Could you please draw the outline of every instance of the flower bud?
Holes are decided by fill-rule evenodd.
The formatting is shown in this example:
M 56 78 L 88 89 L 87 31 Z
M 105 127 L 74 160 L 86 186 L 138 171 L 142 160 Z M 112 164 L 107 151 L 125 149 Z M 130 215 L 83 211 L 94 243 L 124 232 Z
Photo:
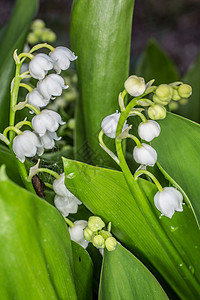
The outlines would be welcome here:
M 77 56 L 69 49 L 65 47 L 59 46 L 60 47 L 56 47 L 54 51 L 49 53 L 50 57 L 54 60 L 54 68 L 58 74 L 62 71 L 60 70 L 66 70 L 69 68 L 70 64 L 70 62 L 76 60 L 77 58 Z
M 157 153 L 155 149 L 149 145 L 142 142 L 141 147 L 136 146 L 133 151 L 133 156 L 135 161 L 140 164 L 148 166 L 154 166 L 157 160 Z
M 190 85 L 186 84 L 181 84 L 178 88 L 178 92 L 181 98 L 188 98 L 192 93 L 192 87 Z
M 160 84 L 157 88 L 155 92 L 156 96 L 160 99 L 160 101 L 166 102 L 170 102 L 171 98 L 172 100 L 173 93 L 173 89 L 170 85 L 164 84 Z
M 114 139 L 116 137 L 116 133 L 118 122 L 120 117 L 120 113 L 114 113 L 104 118 L 101 124 L 101 127 L 106 136 L 107 136 Z M 122 131 L 124 131 L 128 126 L 125 121 Z
M 164 106 L 157 104 L 155 104 L 148 108 L 148 115 L 150 118 L 151 119 L 155 120 L 164 119 L 166 116 L 166 110 Z
M 42 79 L 43 79 L 49 70 L 53 69 L 53 61 L 48 55 L 41 53 L 39 54 L 38 54 L 30 61 L 29 66 L 29 70 L 30 74 L 33 78 L 41 80 Z
M 35 32 L 30 32 L 27 37 L 27 39 L 28 43 L 32 45 L 38 43 L 38 37 L 33 33 Z
M 104 238 L 100 235 L 96 235 L 97 236 L 94 236 L 93 240 L 93 244 L 96 248 L 100 249 L 98 248 L 105 248 L 105 242 Z
M 177 88 L 172 89 L 174 90 L 173 97 L 172 95 L 172 100 L 177 101 L 179 101 L 181 98 L 178 92 Z
M 108 231 L 104 230 L 100 230 L 99 233 L 104 239 L 108 239 L 107 238 L 112 236 L 112 234 Z
M 146 88 L 146 87 L 145 83 L 144 78 L 136 76 L 137 75 L 131 75 L 125 82 L 124 84 L 125 88 L 130 95 L 135 97 L 143 94 Z
M 33 21 L 31 28 L 33 30 L 37 29 L 41 29 L 45 28 L 45 22 L 44 21 L 40 19 L 37 19 Z
M 105 224 L 100 217 L 96 216 L 91 216 L 88 220 L 88 227 L 94 232 L 98 231 L 96 230 L 101 230 L 104 226 L 105 228 Z
M 69 231 L 71 239 L 79 244 L 84 248 L 86 248 L 88 245 L 88 241 L 85 240 L 83 232 L 84 229 L 87 225 L 87 221 L 84 220 L 74 221 L 74 225 L 71 229 L 71 227 L 69 227 Z
M 152 120 L 148 120 L 147 122 L 141 122 L 139 125 L 138 129 L 138 133 L 141 139 L 145 140 L 145 141 L 149 142 L 154 139 L 154 138 L 159 136 L 160 132 L 161 131 L 160 126 L 157 122 Z
M 115 250 L 116 246 L 117 246 L 117 242 L 115 238 L 113 237 L 108 237 L 105 242 L 105 246 L 108 251 L 112 251 Z
M 84 236 L 85 240 L 90 241 L 92 241 L 94 236 L 94 232 L 88 227 L 86 227 L 83 231 Z
M 155 194 L 154 198 L 154 202 L 156 207 L 161 213 L 169 218 L 173 218 L 172 217 L 176 210 L 177 211 L 183 211 L 182 205 L 183 197 L 181 193 L 176 189 L 172 187 L 166 187 L 162 190 L 164 191 L 159 191 Z
M 167 101 L 161 100 L 160 99 L 155 93 L 153 96 L 153 99 L 154 103 L 163 105 L 167 105 L 170 101 L 172 99 L 168 98 Z

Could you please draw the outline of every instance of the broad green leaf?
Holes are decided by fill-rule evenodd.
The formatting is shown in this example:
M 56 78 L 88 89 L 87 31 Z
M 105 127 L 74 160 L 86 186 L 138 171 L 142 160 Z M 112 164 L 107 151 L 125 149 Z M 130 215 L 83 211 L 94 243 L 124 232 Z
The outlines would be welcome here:
M 32 19 L 36 13 L 38 5 L 38 0 L 17 0 L 9 22 L 4 33 L 3 39 L 1 40 L 0 53 L 0 87 L 1 85 L 0 94 L 0 132 L 4 129 L 8 123 L 8 118 L 9 114 L 8 111 L 9 107 L 10 87 L 11 82 L 14 76 L 14 68 L 15 66 L 13 58 L 13 53 L 16 48 L 19 52 L 22 50 L 24 45 L 26 34 Z
M 1 263 L 0 278 L 1 299 L 32 300 L 39 299 L 43 300 L 50 299 L 77 299 L 73 277 L 73 262 L 70 237 L 64 219 L 57 210 L 47 203 L 31 193 L 23 189 L 12 182 L 8 179 L 3 168 L 0 169 L 0 259 Z
M 162 83 L 169 83 L 174 81 L 179 80 L 179 74 L 178 74 L 175 66 L 168 56 L 159 46 L 154 40 L 150 40 L 145 50 L 140 59 L 136 68 L 135 73 L 139 76 L 140 76 L 144 77 L 146 81 L 148 81 L 152 79 L 156 79 L 155 84 L 158 85 Z
M 76 243 L 72 241 L 73 260 L 74 266 L 74 278 L 77 294 L 78 299 L 81 300 L 88 300 L 92 299 L 92 293 L 93 265 L 90 257 L 88 253 L 83 247 Z
M 176 183 L 181 187 L 188 197 L 191 203 L 196 215 L 198 221 L 200 224 L 200 204 L 199 199 L 200 191 L 200 187 L 199 183 L 200 179 L 200 146 L 199 142 L 200 138 L 200 125 L 191 121 L 176 115 L 168 113 L 166 119 L 159 122 L 161 127 L 161 133 L 159 137 L 152 142 L 153 147 L 157 150 L 158 154 L 158 161 L 161 166 Z
M 198 122 L 200 122 L 200 88 L 199 84 L 200 78 L 200 53 L 199 53 L 196 60 L 191 66 L 186 74 L 183 79 L 183 82 L 191 85 L 192 87 L 192 94 L 188 100 L 188 103 L 185 105 L 180 105 L 178 111 L 179 114 L 192 120 Z
M 92 0 L 74 0 L 71 15 L 71 47 L 78 57 L 76 63 L 80 92 L 80 100 L 77 107 L 76 126 L 76 158 L 80 160 L 89 162 L 100 165 L 113 165 L 111 159 L 99 148 L 98 141 L 98 135 L 101 123 L 104 117 L 115 112 L 118 107 L 118 94 L 123 88 L 123 84 L 128 76 L 129 70 L 129 58 L 132 23 L 132 19 L 134 0 L 108 0 Z
M 175 213 L 172 219 L 165 217 L 160 218 L 160 231 L 155 233 L 141 212 L 129 190 L 122 173 L 117 171 L 96 167 L 63 158 L 64 166 L 66 177 L 66 185 L 72 193 L 76 195 L 93 213 L 103 218 L 105 222 L 112 221 L 112 231 L 119 240 L 142 261 L 164 285 L 163 278 L 165 279 L 182 299 L 187 299 L 190 295 L 194 300 L 199 292 L 199 287 L 196 281 L 200 273 L 200 267 L 198 263 L 200 256 L 199 249 L 200 245 L 199 232 L 195 219 L 190 209 L 185 205 L 183 213 Z M 158 219 L 160 214 L 153 204 L 153 198 L 157 190 L 153 184 L 140 178 L 139 182 L 142 189 L 145 193 L 148 201 L 152 202 L 152 208 Z M 180 256 L 175 262 L 170 249 L 172 243 Z M 164 248 L 162 243 L 164 232 L 163 227 L 169 240 L 169 246 Z M 181 270 L 185 263 L 187 275 Z M 194 278 L 192 272 L 196 272 Z M 188 274 L 187 270 L 191 271 Z
M 141 262 L 133 255 L 121 245 L 117 245 L 116 249 L 112 252 L 104 251 L 103 263 L 102 266 L 100 286 L 99 293 L 99 300 L 119 300 L 123 299 L 142 300 L 169 299 L 162 288 L 158 282 L 155 278 Z

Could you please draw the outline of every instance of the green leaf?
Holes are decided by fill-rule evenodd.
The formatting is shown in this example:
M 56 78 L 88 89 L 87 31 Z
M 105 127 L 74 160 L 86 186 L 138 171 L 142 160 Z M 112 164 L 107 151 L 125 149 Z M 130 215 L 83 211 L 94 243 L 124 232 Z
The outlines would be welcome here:
M 189 97 L 188 102 L 186 105 L 179 105 L 178 113 L 185 117 L 197 122 L 200 122 L 200 88 L 199 84 L 200 76 L 200 53 L 199 53 L 196 60 L 191 66 L 186 74 L 183 79 L 183 83 L 184 82 L 191 85 L 192 87 L 192 95 Z
M 199 199 L 200 191 L 200 187 L 199 183 L 200 179 L 200 155 L 199 157 L 200 150 L 200 146 L 199 142 L 200 138 L 200 125 L 191 121 L 170 113 L 168 113 L 166 119 L 159 122 L 161 127 L 161 133 L 159 137 L 152 142 L 153 147 L 157 150 L 158 154 L 158 161 L 160 165 L 164 170 L 183 190 L 186 194 L 193 208 L 197 218 L 197 219 L 200 224 L 200 204 Z
M 1 40 L 0 55 L 0 87 L 1 85 L 0 94 L 0 132 L 4 129 L 8 123 L 8 115 L 10 91 L 10 85 L 12 80 L 14 76 L 14 68 L 15 66 L 13 58 L 13 53 L 16 48 L 20 52 L 23 48 L 28 28 L 32 19 L 36 13 L 38 5 L 38 0 L 17 0 L 9 22 L 4 33 L 3 39 Z
M 103 263 L 102 268 L 99 295 L 99 300 L 115 300 L 128 299 L 153 300 L 158 299 L 160 300 L 165 299 L 169 299 L 162 288 L 159 284 L 155 278 L 145 267 L 139 260 L 123 247 L 121 245 L 117 245 L 116 249 L 112 252 L 104 251 Z
M 74 266 L 74 275 L 75 283 L 77 294 L 78 299 L 81 300 L 88 300 L 92 299 L 92 286 L 93 266 L 92 262 L 88 253 L 83 247 L 76 243 L 72 241 L 73 260 Z
M 39 299 L 43 300 L 50 299 L 77 299 L 73 278 L 73 263 L 70 237 L 64 219 L 57 210 L 47 203 L 31 193 L 19 187 L 8 179 L 3 168 L 0 169 L 0 258 L 1 262 L 0 281 L 1 299 L 32 300 Z
M 164 285 L 163 277 L 182 299 L 187 299 L 189 296 L 195 298 L 199 292 L 199 285 L 196 281 L 200 273 L 200 267 L 198 263 L 200 256 L 199 250 L 200 245 L 199 232 L 195 219 L 190 209 L 185 205 L 183 213 L 175 213 L 172 219 L 165 217 L 160 218 L 160 231 L 155 234 L 147 221 L 141 212 L 129 190 L 122 173 L 117 171 L 96 167 L 63 158 L 64 168 L 66 176 L 66 185 L 72 193 L 76 195 L 93 213 L 103 218 L 105 222 L 112 221 L 112 231 L 119 240 L 142 261 L 159 280 Z M 160 214 L 153 204 L 153 198 L 157 190 L 154 184 L 140 178 L 139 182 L 142 189 L 145 193 L 148 201 L 152 202 L 152 209 L 159 219 Z M 167 234 L 169 241 L 169 247 L 165 249 L 162 245 L 163 234 Z M 172 243 L 180 257 L 175 261 L 170 249 Z M 190 272 L 186 271 L 187 275 L 182 272 L 183 263 Z M 192 271 L 195 270 L 195 277 L 193 277 Z M 191 289 L 190 284 L 193 286 Z
M 162 83 L 169 83 L 174 81 L 179 80 L 179 75 L 174 64 L 168 56 L 159 46 L 155 41 L 151 39 L 148 43 L 148 44 L 137 65 L 135 73 L 139 76 L 140 76 L 144 77 L 146 81 L 148 81 L 152 79 L 156 79 L 155 83 L 158 85 Z
M 104 117 L 115 112 L 118 107 L 118 94 L 123 88 L 123 84 L 128 76 L 129 70 L 129 58 L 132 23 L 132 19 L 134 0 L 108 0 L 92 0 L 74 0 L 71 15 L 71 33 L 70 31 L 72 49 L 78 57 L 76 64 L 80 90 L 80 100 L 77 107 L 76 124 L 76 158 L 80 160 L 89 162 L 100 165 L 113 165 L 111 159 L 99 148 L 97 136 L 100 130 L 101 122 Z

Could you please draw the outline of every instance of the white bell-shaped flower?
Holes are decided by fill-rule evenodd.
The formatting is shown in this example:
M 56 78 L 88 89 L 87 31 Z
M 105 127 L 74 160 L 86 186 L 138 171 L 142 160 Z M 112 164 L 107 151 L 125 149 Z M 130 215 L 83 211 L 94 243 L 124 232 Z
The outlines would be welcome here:
M 172 187 L 166 187 L 162 190 L 164 191 L 159 191 L 155 194 L 154 198 L 154 202 L 156 207 L 161 213 L 169 218 L 173 218 L 172 217 L 176 210 L 177 211 L 183 211 L 182 203 L 183 201 L 183 197 L 181 193 L 176 189 Z
M 157 153 L 155 149 L 149 145 L 142 142 L 141 147 L 136 146 L 133 151 L 133 156 L 135 161 L 140 164 L 143 165 L 150 166 L 154 166 L 157 160 Z
M 49 70 L 53 69 L 53 60 L 47 55 L 42 53 L 38 53 L 30 62 L 29 65 L 29 69 L 30 75 L 34 78 L 39 80 L 43 79 Z
M 137 75 L 132 75 L 128 77 L 124 84 L 124 86 L 128 93 L 129 94 L 134 97 L 136 97 L 142 95 L 146 89 L 146 85 L 144 79 L 144 78 L 136 76 Z
M 65 47 L 61 46 L 57 47 L 56 47 L 54 51 L 49 53 L 50 57 L 54 60 L 54 68 L 58 74 L 62 71 L 60 70 L 66 70 L 69 68 L 70 64 L 70 62 L 76 60 L 77 58 L 73 52 L 69 49 Z
M 83 220 L 79 220 L 74 222 L 74 226 L 73 227 L 69 227 L 69 231 L 71 239 L 72 240 L 76 242 L 82 246 L 83 248 L 87 248 L 89 242 L 85 240 L 83 233 L 84 228 L 87 226 L 87 221 Z
M 56 74 L 50 74 L 42 80 L 38 81 L 37 86 L 38 91 L 40 92 L 45 99 L 49 99 L 53 97 L 60 96 L 62 93 L 63 89 L 67 89 L 69 87 L 65 85 L 64 79 L 60 76 Z
M 118 122 L 120 117 L 120 113 L 117 112 L 112 114 L 104 118 L 101 124 L 101 127 L 106 136 L 107 136 L 113 139 L 116 137 L 116 133 Z M 122 130 L 123 132 L 128 126 L 127 122 L 125 122 Z
M 44 151 L 44 150 L 37 135 L 35 133 L 28 130 L 26 130 L 21 134 L 17 136 L 13 139 L 13 150 L 16 156 L 22 163 L 25 161 L 25 157 L 32 157 L 36 155 L 36 152 L 38 155 L 42 155 Z
M 44 135 L 40 137 L 41 143 L 45 150 L 46 149 L 52 149 L 55 145 L 55 141 L 58 141 L 62 138 L 57 136 L 56 132 L 51 132 L 47 130 L 45 134 Z
M 62 173 L 59 178 L 60 179 L 55 179 L 53 183 L 53 188 L 56 194 L 55 198 L 54 199 L 54 203 L 56 207 L 65 217 L 68 216 L 69 213 L 76 213 L 78 209 L 78 205 L 79 205 L 82 203 L 66 188 L 65 183 L 65 175 L 66 174 Z
M 33 88 L 33 91 L 28 93 L 26 97 L 26 100 L 28 100 L 28 103 L 34 106 L 38 109 L 40 109 L 40 107 L 46 107 L 44 106 L 48 105 L 50 99 L 45 99 L 40 93 L 36 87 L 34 90 Z
M 50 132 L 55 132 L 58 128 L 60 123 L 60 125 L 66 124 L 63 122 L 60 115 L 52 110 L 44 109 L 41 113 L 33 117 L 32 122 L 33 129 L 38 133 L 40 137 L 44 136 L 48 130 Z
M 147 122 L 141 122 L 139 125 L 138 129 L 138 133 L 141 139 L 142 139 L 148 142 L 152 141 L 154 138 L 159 136 L 161 129 L 160 130 L 160 125 L 155 121 L 151 120 L 147 120 Z

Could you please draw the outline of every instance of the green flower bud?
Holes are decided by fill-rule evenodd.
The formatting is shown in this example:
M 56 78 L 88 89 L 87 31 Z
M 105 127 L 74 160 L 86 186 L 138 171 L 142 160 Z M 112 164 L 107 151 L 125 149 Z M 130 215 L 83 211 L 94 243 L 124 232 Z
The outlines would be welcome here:
M 75 119 L 71 118 L 68 122 L 68 124 L 67 124 L 69 129 L 74 130 L 75 128 Z
M 188 98 L 192 93 L 192 87 L 190 85 L 186 84 L 181 84 L 178 88 L 178 92 L 181 98 Z
M 100 235 L 95 235 L 97 236 L 94 236 L 93 240 L 93 244 L 96 248 L 100 249 L 101 248 L 105 248 L 105 242 L 104 238 Z
M 43 29 L 39 28 L 37 30 L 36 28 L 33 32 L 38 39 L 41 39 L 41 37 L 43 33 Z
M 186 105 L 188 103 L 188 99 L 183 98 L 178 102 L 182 105 Z
M 166 116 L 166 110 L 164 106 L 158 104 L 154 104 L 156 105 L 151 105 L 153 106 L 149 107 L 148 112 L 148 116 L 149 114 L 150 119 L 155 120 L 164 119 Z
M 108 251 L 112 251 L 115 250 L 116 246 L 117 246 L 117 242 L 115 238 L 113 237 L 108 237 L 105 242 L 105 246 Z
M 35 32 L 30 32 L 27 37 L 27 39 L 28 43 L 32 45 L 33 44 L 37 44 L 39 42 L 38 37 L 33 33 Z
M 169 104 L 169 108 L 172 112 L 173 111 L 177 110 L 179 106 L 177 102 L 171 101 Z
M 91 216 L 88 220 L 88 227 L 94 232 L 98 231 L 96 230 L 101 230 L 104 226 L 105 228 L 105 224 L 100 217 L 96 216 Z
M 146 88 L 146 87 L 145 83 L 144 78 L 136 76 L 137 75 L 131 75 L 125 82 L 124 84 L 125 88 L 130 95 L 135 97 L 139 96 L 143 94 Z
M 105 239 L 109 238 L 107 237 L 112 237 L 112 234 L 108 231 L 102 230 L 98 233 Z
M 33 21 L 31 28 L 33 30 L 37 29 L 41 29 L 45 28 L 45 24 L 43 20 L 39 19 L 35 19 L 37 20 Z
M 158 104 L 165 105 L 167 105 L 170 101 L 171 99 L 166 101 L 160 100 L 160 99 L 155 93 L 153 96 L 153 101 Z
M 56 34 L 51 30 L 49 30 L 48 37 L 48 42 L 51 43 L 55 42 L 56 38 Z
M 181 98 L 178 92 L 177 88 L 172 89 L 174 90 L 174 92 L 172 98 L 174 101 L 179 101 Z
M 56 38 L 56 37 L 55 33 L 50 30 L 51 29 L 45 28 L 42 33 L 41 36 L 41 40 L 44 42 L 48 41 L 49 42 L 54 42 Z
M 94 236 L 94 232 L 88 227 L 87 227 L 83 230 L 83 234 L 85 239 L 86 240 L 91 242 Z
M 166 102 L 169 103 L 172 98 L 173 94 L 173 88 L 170 86 L 166 84 L 160 84 L 157 88 L 155 92 L 157 97 L 161 100 L 160 101 Z M 165 103 L 164 105 L 166 105 Z

